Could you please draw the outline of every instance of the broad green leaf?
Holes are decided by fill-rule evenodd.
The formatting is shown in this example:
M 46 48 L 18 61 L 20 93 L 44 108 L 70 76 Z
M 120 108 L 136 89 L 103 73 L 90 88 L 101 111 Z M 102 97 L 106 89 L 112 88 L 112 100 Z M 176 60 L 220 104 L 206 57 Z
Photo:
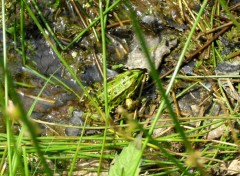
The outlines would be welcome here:
M 113 164 L 110 168 L 109 176 L 135 176 L 139 175 L 140 169 L 140 162 L 137 169 L 135 168 L 137 160 L 141 154 L 141 139 L 137 138 L 134 142 L 129 143 L 129 144 L 126 148 L 125 146 L 120 154 L 121 155 L 116 155 L 114 161 L 114 166 Z

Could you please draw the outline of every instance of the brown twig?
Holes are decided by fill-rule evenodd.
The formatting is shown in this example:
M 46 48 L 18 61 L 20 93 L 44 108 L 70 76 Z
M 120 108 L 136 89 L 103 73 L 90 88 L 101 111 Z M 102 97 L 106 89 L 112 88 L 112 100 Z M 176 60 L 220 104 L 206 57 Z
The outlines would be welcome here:
M 228 27 L 225 27 L 211 39 L 205 43 L 202 47 L 193 52 L 190 56 L 186 57 L 187 62 L 190 62 L 188 61 L 192 60 L 193 57 L 202 51 L 207 47 L 221 35 L 227 31 L 230 27 L 231 26 L 226 26 Z
M 177 116 L 178 117 L 182 116 L 181 115 L 181 111 L 179 107 L 179 105 L 177 101 L 175 92 L 173 90 L 172 92 L 172 96 L 175 107 Z
M 79 17 L 82 24 L 85 29 L 87 27 L 87 23 L 80 12 L 78 8 L 73 0 L 70 0 L 70 2 L 74 8 Z
M 232 20 L 231 22 L 229 22 L 217 27 L 207 31 L 200 33 L 198 37 L 196 38 L 198 38 L 204 35 L 215 32 L 216 31 L 225 27 L 231 26 L 233 24 Z
M 235 57 L 239 55 L 240 55 L 240 50 L 239 50 L 235 52 L 230 54 L 231 55 L 228 55 L 226 59 L 230 59 Z
M 123 27 L 124 26 L 122 22 L 119 18 L 117 14 L 118 13 L 113 12 L 114 17 L 116 18 L 120 26 Z

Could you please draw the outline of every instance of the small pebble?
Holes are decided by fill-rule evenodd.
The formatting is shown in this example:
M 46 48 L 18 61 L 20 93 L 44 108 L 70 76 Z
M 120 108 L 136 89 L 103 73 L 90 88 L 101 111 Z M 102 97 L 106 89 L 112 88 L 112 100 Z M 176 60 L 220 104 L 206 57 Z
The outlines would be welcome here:
M 81 111 L 73 111 L 73 115 L 71 119 L 70 120 L 70 124 L 76 126 L 83 126 L 84 122 L 82 118 L 83 112 Z M 66 135 L 69 136 L 79 136 L 81 134 L 82 130 L 83 129 L 77 128 L 75 128 L 67 127 L 65 130 Z

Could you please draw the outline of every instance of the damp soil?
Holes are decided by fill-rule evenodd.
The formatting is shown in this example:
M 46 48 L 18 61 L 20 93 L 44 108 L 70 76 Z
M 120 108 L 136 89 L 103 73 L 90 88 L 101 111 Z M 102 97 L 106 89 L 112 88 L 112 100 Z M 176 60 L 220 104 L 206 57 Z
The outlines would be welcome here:
M 25 31 L 23 36 L 18 30 L 16 34 L 17 40 L 14 40 L 14 34 L 11 30 L 15 19 L 20 20 L 18 16 L 14 17 L 10 15 L 15 9 L 19 13 L 19 4 L 14 5 L 16 9 L 12 8 L 10 0 L 7 10 L 7 26 L 9 30 L 7 34 L 9 72 L 15 84 L 15 90 L 20 98 L 25 111 L 29 111 L 34 101 L 38 99 L 30 116 L 38 124 L 40 131 L 39 136 L 79 136 L 83 132 L 81 128 L 73 128 L 68 126 L 83 126 L 84 122 L 83 113 L 94 113 L 90 107 L 90 102 L 75 79 L 78 78 L 91 95 L 95 97 L 102 84 L 102 53 L 100 27 L 98 23 L 81 37 L 77 35 L 99 16 L 98 1 L 85 1 L 79 2 L 71 1 L 60 1 L 58 5 L 52 1 L 29 3 L 30 7 L 40 23 L 50 37 L 46 39 L 28 13 L 24 16 Z M 239 94 L 239 79 L 220 80 L 215 79 L 182 78 L 186 76 L 199 76 L 216 75 L 219 70 L 226 70 L 219 75 L 233 74 L 238 76 L 240 72 L 239 55 L 239 31 L 234 25 L 230 25 L 227 31 L 217 38 L 219 53 L 224 58 L 217 58 L 213 65 L 213 54 L 210 50 L 210 46 L 203 48 L 204 45 L 216 35 L 218 31 L 206 35 L 202 26 L 205 22 L 201 21 L 188 48 L 179 74 L 180 78 L 176 79 L 170 98 L 171 105 L 178 117 L 189 119 L 189 128 L 196 128 L 215 121 L 211 119 L 196 123 L 193 117 L 205 117 L 238 114 L 240 101 Z M 131 115 L 135 114 L 135 118 L 140 122 L 151 121 L 156 114 L 161 99 L 161 95 L 150 76 L 151 70 L 134 31 L 130 18 L 129 8 L 123 3 L 119 3 L 108 15 L 106 31 L 107 47 L 107 74 L 109 82 L 128 69 L 143 69 L 148 78 L 145 82 L 142 89 L 137 89 L 133 96 L 120 99 L 130 98 L 132 102 L 137 102 L 133 108 L 128 109 L 124 100 L 110 112 L 113 125 L 126 122 L 119 110 L 119 106 Z M 155 65 L 164 87 L 167 88 L 171 74 L 176 65 L 192 26 L 191 16 L 187 10 L 184 19 L 177 1 L 140 0 L 131 2 L 137 18 L 144 35 L 148 50 Z M 167 123 L 164 119 L 171 119 L 167 110 L 163 116 L 153 134 L 153 138 L 174 133 L 175 128 L 163 128 Z M 218 139 L 228 127 L 223 125 L 218 128 L 217 135 L 213 132 L 201 137 L 209 140 Z M 187 1 L 189 10 L 197 13 L 200 8 L 200 1 Z M 75 74 L 75 78 L 71 75 L 51 45 L 55 47 Z M 226 108 L 226 104 L 221 97 L 218 81 L 223 85 L 223 91 L 229 102 L 230 107 Z M 209 20 L 214 1 L 210 1 L 205 11 L 205 20 Z M 170 144 L 172 150 L 178 152 L 185 150 L 183 146 L 176 142 Z M 104 122 L 99 123 L 92 120 L 86 123 L 88 127 L 104 126 Z M 84 135 L 102 134 L 102 130 L 91 130 L 84 130 Z M 15 133 L 19 134 L 20 123 L 16 123 Z M 225 23 L 230 21 L 219 15 L 218 19 Z M 21 37 L 24 37 L 24 51 L 22 50 Z M 232 12 L 237 16 L 240 12 L 238 8 Z M 6 129 L 0 125 L 0 132 L 4 133 Z M 228 5 L 233 6 L 238 2 L 232 1 Z M 23 51 L 27 55 L 23 64 Z M 40 94 L 41 89 L 45 86 L 47 79 L 49 82 Z M 1 125 L 4 120 L 2 114 L 0 117 Z M 42 14 L 42 17 L 38 14 L 37 7 Z M 3 87 L 3 76 L 0 80 Z M 50 35 L 52 31 L 55 35 Z M 235 72 L 231 72 L 233 67 Z M 69 44 L 72 44 L 66 49 Z

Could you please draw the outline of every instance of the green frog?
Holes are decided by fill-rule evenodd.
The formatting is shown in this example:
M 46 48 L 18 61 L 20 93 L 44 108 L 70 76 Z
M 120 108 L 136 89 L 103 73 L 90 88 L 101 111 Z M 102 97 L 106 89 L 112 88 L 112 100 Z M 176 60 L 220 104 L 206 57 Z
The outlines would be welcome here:
M 123 103 L 126 98 L 131 98 L 134 94 L 137 88 L 141 85 L 145 72 L 144 70 L 140 69 L 137 69 L 133 70 L 128 70 L 118 75 L 110 81 L 107 83 L 108 91 L 108 103 L 109 109 L 110 111 L 116 107 L 117 106 Z M 96 92 L 96 100 L 97 104 L 101 107 L 104 107 L 105 104 L 104 99 L 104 94 L 103 87 Z M 100 118 L 99 115 L 91 112 L 88 112 L 83 114 L 83 118 L 89 117 L 95 121 L 101 121 L 104 120 Z M 88 108 L 91 109 L 93 108 Z
M 145 70 L 150 71 L 150 68 L 143 53 L 139 49 L 131 51 L 137 54 L 138 52 L 138 57 L 132 57 L 133 53 L 128 54 L 130 55 L 126 66 L 131 69 L 121 73 L 107 83 L 108 91 L 108 105 L 110 111 L 116 107 L 124 102 L 127 98 L 131 98 L 135 92 L 140 86 L 146 72 Z M 158 68 L 162 60 L 163 56 L 170 53 L 171 49 L 177 45 L 177 39 L 169 41 L 164 40 L 160 43 L 158 43 L 153 46 L 148 46 L 149 48 L 152 60 L 154 63 L 156 68 Z M 104 107 L 105 103 L 104 102 L 104 90 L 102 86 L 96 93 L 96 102 L 100 107 Z M 82 117 L 91 117 L 95 121 L 104 121 L 98 115 L 94 113 L 90 110 L 91 112 L 84 113 Z M 91 109 L 93 108 L 88 108 Z
M 143 79 L 144 74 L 144 70 L 128 70 L 120 74 L 112 80 L 108 82 L 108 90 L 109 106 L 113 108 L 114 107 L 122 103 L 124 99 L 129 98 L 133 95 L 135 91 L 139 86 L 141 83 Z M 99 102 L 99 105 L 102 106 L 104 105 L 104 93 L 102 88 L 98 93 L 100 93 L 96 95 Z

